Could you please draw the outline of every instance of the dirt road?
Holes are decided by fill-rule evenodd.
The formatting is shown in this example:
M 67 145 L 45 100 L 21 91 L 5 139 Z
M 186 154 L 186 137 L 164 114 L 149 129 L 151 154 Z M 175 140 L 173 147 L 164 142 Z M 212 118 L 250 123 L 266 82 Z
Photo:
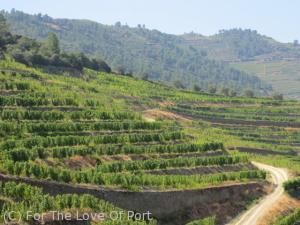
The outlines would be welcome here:
M 265 215 L 267 211 L 271 208 L 274 203 L 280 199 L 284 192 L 283 185 L 282 187 L 283 182 L 287 181 L 288 179 L 288 174 L 286 170 L 284 169 L 278 168 L 263 164 L 253 162 L 253 164 L 259 168 L 264 170 L 270 173 L 273 181 L 276 186 L 275 190 L 270 194 L 263 199 L 257 204 L 252 207 L 243 214 L 241 215 L 242 216 L 233 222 L 229 224 L 231 225 L 257 225 L 260 218 Z

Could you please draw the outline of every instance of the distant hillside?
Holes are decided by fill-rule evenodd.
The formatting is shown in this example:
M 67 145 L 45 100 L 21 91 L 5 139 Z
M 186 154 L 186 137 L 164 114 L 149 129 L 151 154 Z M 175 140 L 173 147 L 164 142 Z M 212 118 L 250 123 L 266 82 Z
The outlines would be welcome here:
M 198 34 L 192 33 L 188 33 L 180 36 L 185 39 L 185 45 L 192 45 L 200 49 L 205 50 L 210 58 L 216 59 L 224 61 L 245 61 L 258 59 L 269 60 L 298 59 L 300 58 L 300 47 L 296 44 L 291 44 L 282 43 L 278 42 L 271 38 L 260 34 L 257 31 L 248 29 L 244 30 L 240 29 L 233 29 L 229 30 L 221 30 L 218 34 L 210 36 L 203 36 Z
M 236 90 L 240 92 L 246 89 L 251 89 L 255 90 L 257 94 L 265 94 L 272 89 L 270 85 L 262 81 L 257 77 L 233 68 L 226 63 L 207 58 L 207 52 L 192 45 L 186 45 L 186 40 L 184 37 L 165 34 L 155 30 L 148 30 L 141 26 L 136 28 L 131 28 L 127 26 L 122 26 L 119 22 L 114 26 L 108 26 L 85 20 L 54 19 L 48 16 L 36 15 L 29 15 L 15 10 L 10 13 L 5 13 L 6 18 L 10 21 L 12 32 L 41 40 L 45 40 L 50 32 L 56 33 L 60 40 L 62 49 L 67 51 L 78 52 L 82 51 L 90 56 L 100 57 L 106 61 L 115 70 L 121 70 L 142 77 L 147 77 L 148 79 L 164 81 L 165 83 L 172 84 L 177 81 L 177 85 L 191 88 L 195 85 L 199 86 L 204 90 L 216 86 L 219 91 L 224 87 L 228 87 Z
M 218 34 L 208 37 L 193 33 L 185 34 L 180 37 L 185 39 L 184 46 L 192 45 L 199 50 L 203 50 L 207 52 L 209 58 L 217 60 L 229 62 L 234 68 L 256 75 L 273 86 L 273 89 L 277 92 L 283 93 L 287 97 L 300 99 L 300 45 L 296 43 L 280 43 L 269 37 L 261 35 L 255 31 L 249 30 L 233 29 L 226 31 L 220 31 Z

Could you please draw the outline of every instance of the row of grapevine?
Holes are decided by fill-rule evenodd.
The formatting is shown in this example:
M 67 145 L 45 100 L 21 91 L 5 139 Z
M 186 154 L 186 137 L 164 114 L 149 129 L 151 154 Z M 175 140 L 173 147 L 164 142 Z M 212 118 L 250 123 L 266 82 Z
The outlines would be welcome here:
M 16 110 L 3 110 L 0 112 L 0 116 L 1 120 L 17 121 L 26 120 L 34 120 L 53 121 L 57 121 L 65 119 L 66 117 L 65 113 L 58 111 L 34 111 Z
M 22 91 L 26 90 L 30 90 L 30 83 L 22 82 L 4 82 L 6 83 L 1 83 L 0 86 L 0 90 L 18 90 Z
M 130 112 L 117 112 L 113 111 L 113 112 L 108 111 L 90 110 L 85 110 L 83 111 L 77 111 L 73 112 L 70 114 L 70 118 L 73 120 L 90 120 L 94 119 L 109 120 L 123 120 L 127 119 L 129 120 L 140 119 L 141 117 L 134 113 Z
M 276 115 L 267 115 L 261 114 L 249 113 L 235 112 L 237 113 L 231 112 L 226 113 L 224 112 L 220 113 L 222 112 L 207 111 L 204 107 L 204 110 L 196 110 L 184 108 L 182 108 L 178 106 L 168 106 L 167 109 L 178 112 L 198 117 L 197 116 L 209 118 L 233 119 L 254 120 L 277 121 L 286 122 L 288 122 L 297 121 L 297 117 L 293 117 Z
M 23 107 L 42 106 L 46 106 L 50 105 L 55 106 L 78 106 L 78 103 L 72 98 L 58 98 L 54 99 L 40 98 L 29 97 L 23 98 L 25 97 L 7 96 L 0 96 L 0 106 L 19 106 Z
M 82 111 L 78 111 L 69 113 L 58 111 L 42 111 L 34 110 L 35 111 L 19 110 L 21 109 L 14 110 L 5 109 L 0 111 L 0 120 L 8 120 L 12 121 L 19 120 L 44 120 L 48 121 L 67 120 L 120 120 L 130 120 L 141 119 L 137 115 L 130 112 L 118 112 L 100 111 L 90 110 Z
M 50 179 L 56 181 L 68 183 L 72 182 L 77 183 L 85 183 L 110 186 L 120 186 L 126 188 L 141 187 L 148 186 L 155 187 L 178 188 L 206 187 L 208 185 L 215 185 L 227 181 L 241 181 L 249 179 L 265 179 L 266 175 L 265 171 L 256 170 L 252 170 L 235 172 L 221 173 L 205 175 L 193 175 L 189 176 L 181 175 L 163 175 L 159 176 L 140 173 L 133 174 L 123 173 L 106 173 L 96 172 L 92 170 L 82 171 L 77 171 L 66 169 L 55 168 L 44 165 L 40 165 L 29 162 L 17 162 L 7 161 L 0 166 L 1 170 L 12 175 L 31 177 L 42 179 Z
M 49 123 L 51 122 L 39 123 L 28 123 L 6 122 L 0 122 L 0 133 L 3 133 L 3 135 L 9 135 L 13 134 L 18 135 L 22 133 L 36 133 L 43 136 L 51 132 L 51 134 L 66 132 L 80 132 L 87 131 L 85 132 L 100 131 L 111 131 L 109 132 L 118 131 L 123 131 L 146 130 L 157 130 L 162 128 L 162 123 L 156 122 L 150 123 L 142 121 L 135 121 L 129 122 L 103 122 L 85 123 L 87 122 L 79 123 L 78 122 L 70 123 L 65 122 L 59 123 L 55 122 Z
M 182 139 L 186 136 L 181 132 L 166 132 L 162 133 L 139 134 L 119 135 L 112 135 L 90 136 L 64 136 L 48 137 L 50 136 L 44 137 L 35 137 L 22 140 L 7 140 L 1 145 L 1 149 L 6 150 L 10 150 L 19 147 L 31 148 L 36 147 L 43 147 L 68 146 L 85 145 L 96 144 L 114 144 L 146 142 L 158 142 L 160 143 L 165 141 L 178 140 Z
M 153 159 L 142 161 L 137 161 L 117 162 L 98 165 L 96 169 L 98 172 L 107 173 L 113 173 L 125 171 L 150 170 L 182 167 L 209 166 L 212 165 L 217 165 L 219 166 L 232 164 L 245 163 L 249 162 L 247 155 L 236 155 L 232 156 L 228 155 L 221 155 L 223 156 L 203 157 L 189 157 L 185 158 L 163 159 Z
M 69 157 L 75 155 L 79 155 L 83 156 L 88 155 L 92 153 L 99 155 L 105 155 L 128 154 L 144 154 L 159 153 L 163 154 L 168 153 L 186 153 L 201 152 L 214 151 L 224 149 L 223 143 L 217 142 L 209 142 L 202 144 L 194 144 L 190 143 L 184 144 L 175 144 L 153 145 L 149 145 L 137 146 L 133 145 L 113 146 L 114 145 L 106 146 L 88 146 L 72 148 L 65 147 L 59 148 L 55 148 L 51 149 L 51 153 L 52 157 L 57 158 L 64 158 Z
M 8 158 L 14 161 L 23 161 L 34 160 L 38 158 L 43 159 L 48 157 L 57 158 L 61 159 L 71 157 L 75 155 L 85 156 L 90 155 L 105 155 L 128 154 L 141 154 L 162 153 L 164 154 L 181 153 L 181 154 L 186 153 L 216 151 L 224 148 L 223 143 L 213 143 L 195 144 L 177 144 L 155 145 L 140 146 L 130 145 L 124 145 L 96 146 L 90 146 L 68 147 L 56 147 L 48 149 L 47 148 L 35 147 L 31 149 L 21 148 L 14 149 L 7 152 Z

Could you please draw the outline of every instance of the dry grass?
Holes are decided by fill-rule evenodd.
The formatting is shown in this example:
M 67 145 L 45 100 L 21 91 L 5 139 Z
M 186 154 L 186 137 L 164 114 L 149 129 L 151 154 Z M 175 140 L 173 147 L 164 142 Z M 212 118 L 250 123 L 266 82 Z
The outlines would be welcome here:
M 72 157 L 71 157 L 64 162 L 69 168 L 76 169 L 84 168 L 93 167 L 96 165 L 96 161 L 95 160 L 90 158 L 91 157 L 85 157 L 77 155 Z
M 163 107 L 170 106 L 175 106 L 176 104 L 176 102 L 170 101 L 161 101 L 163 102 L 158 102 L 159 105 Z
M 283 195 L 280 200 L 274 205 L 273 206 L 263 218 L 261 218 L 258 224 L 259 225 L 269 225 L 274 223 L 278 217 L 289 214 L 291 212 L 296 208 L 300 207 L 300 201 L 292 198 L 287 195 Z
M 287 130 L 285 131 L 300 131 L 300 128 L 287 127 L 283 129 Z

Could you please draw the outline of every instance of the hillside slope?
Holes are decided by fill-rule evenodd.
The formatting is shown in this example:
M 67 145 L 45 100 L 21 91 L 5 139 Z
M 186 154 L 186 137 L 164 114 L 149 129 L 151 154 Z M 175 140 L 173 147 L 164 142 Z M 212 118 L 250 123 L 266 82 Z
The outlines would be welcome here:
M 286 98 L 300 99 L 300 59 L 295 59 L 293 60 L 283 60 L 265 61 L 259 60 L 253 61 L 235 62 L 231 63 L 232 66 L 240 70 L 256 74 L 258 76 L 263 80 L 271 84 L 276 92 L 282 93 Z
M 240 92 L 246 89 L 255 89 L 258 95 L 265 94 L 271 90 L 271 86 L 262 81 L 256 77 L 232 68 L 225 63 L 209 59 L 204 51 L 198 49 L 191 46 L 184 45 L 185 40 L 178 36 L 165 34 L 155 30 L 149 30 L 142 27 L 136 28 L 131 28 L 117 24 L 114 26 L 107 26 L 97 23 L 85 20 L 54 19 L 48 16 L 36 15 L 29 15 L 15 10 L 10 13 L 4 13 L 10 23 L 13 32 L 33 38 L 43 40 L 47 37 L 49 32 L 53 32 L 57 34 L 60 40 L 63 49 L 69 51 L 82 51 L 91 56 L 101 57 L 111 65 L 116 70 L 124 70 L 137 76 L 142 77 L 147 77 L 152 80 L 159 80 L 171 84 L 178 80 L 186 87 L 191 88 L 196 84 L 206 91 L 211 86 L 217 86 L 220 91 L 224 85 Z
M 300 59 L 300 45 L 295 42 L 295 44 L 289 43 L 280 43 L 269 37 L 261 35 L 255 31 L 250 30 L 232 29 L 233 30 L 220 31 L 220 33 L 208 37 L 192 33 L 181 35 L 185 40 L 185 45 L 192 45 L 196 48 L 207 52 L 209 58 L 228 62 L 232 66 L 237 69 L 256 75 L 265 81 L 271 84 L 276 92 L 283 93 L 286 97 L 293 98 L 300 98 L 300 69 L 299 65 Z
M 210 58 L 231 62 L 255 60 L 259 58 L 262 60 L 271 60 L 294 59 L 300 59 L 300 46 L 297 44 L 285 43 L 281 43 L 269 37 L 259 34 L 257 31 L 248 29 L 231 29 L 229 30 L 222 30 L 217 34 L 210 36 L 204 36 L 194 33 L 189 33 L 179 36 L 184 39 L 186 45 L 191 45 L 196 46 L 200 49 L 206 50 Z
M 264 194 L 265 174 L 250 163 L 251 159 L 290 168 L 296 173 L 300 173 L 299 156 L 299 131 L 300 125 L 299 114 L 300 102 L 289 100 L 281 101 L 264 98 L 233 98 L 182 91 L 166 86 L 129 77 L 83 69 L 82 77 L 74 77 L 63 74 L 51 74 L 10 61 L 0 61 L 0 150 L 0 177 L 19 177 L 31 184 L 42 183 L 49 188 L 50 180 L 55 182 L 57 189 L 63 190 L 66 184 L 85 190 L 79 193 L 93 193 L 84 187 L 93 187 L 98 190 L 108 190 L 112 192 L 121 190 L 131 191 L 127 198 L 126 204 L 112 194 L 114 205 L 130 209 L 130 196 L 134 196 L 135 211 L 148 209 L 140 202 L 151 195 L 161 199 L 172 199 L 174 207 L 159 207 L 163 204 L 169 204 L 169 200 L 151 202 L 151 206 L 162 224 L 185 224 L 177 221 L 188 221 L 216 215 L 216 224 L 222 224 L 235 216 L 252 200 Z M 184 201 L 189 208 L 175 211 L 182 204 L 183 195 L 189 195 L 190 201 Z M 32 200 L 31 208 L 41 204 Z M 97 191 L 95 195 L 99 197 L 104 193 Z M 244 151 L 256 154 L 247 155 Z M 223 194 L 216 195 L 221 189 Z M 18 204 L 10 207 L 22 207 Z M 199 193 L 195 198 L 193 193 Z M 168 214 L 161 215 L 162 211 Z

